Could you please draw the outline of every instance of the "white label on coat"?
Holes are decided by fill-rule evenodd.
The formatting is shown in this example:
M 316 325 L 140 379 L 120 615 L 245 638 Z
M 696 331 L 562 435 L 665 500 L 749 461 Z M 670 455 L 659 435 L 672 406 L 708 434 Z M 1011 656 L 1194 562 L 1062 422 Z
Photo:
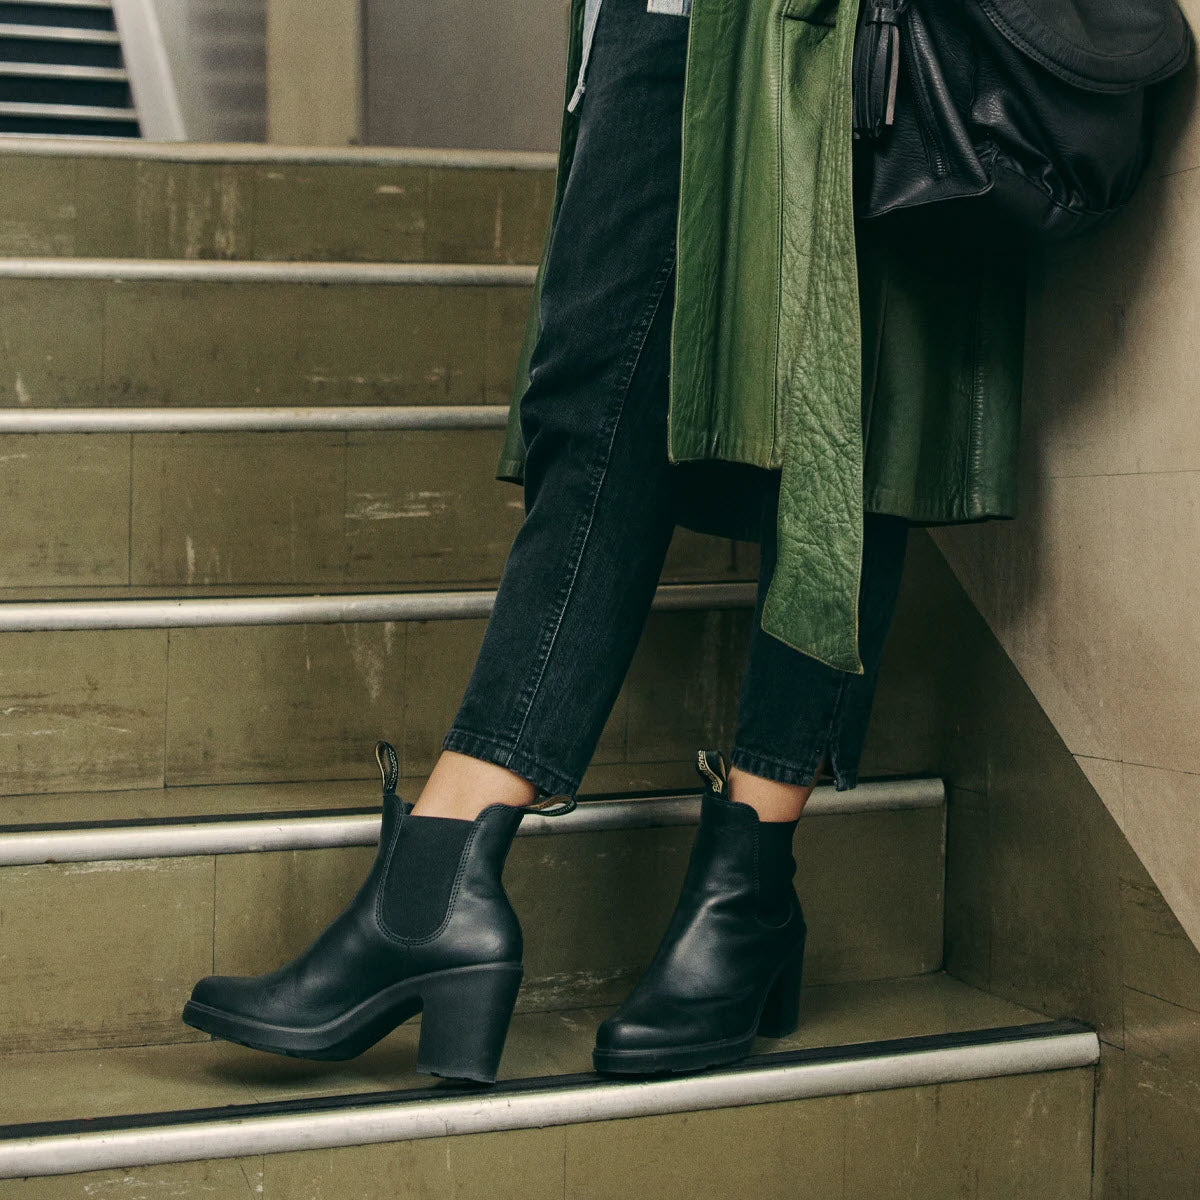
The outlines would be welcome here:
M 690 16 L 692 0 L 647 0 L 647 12 L 679 16 Z

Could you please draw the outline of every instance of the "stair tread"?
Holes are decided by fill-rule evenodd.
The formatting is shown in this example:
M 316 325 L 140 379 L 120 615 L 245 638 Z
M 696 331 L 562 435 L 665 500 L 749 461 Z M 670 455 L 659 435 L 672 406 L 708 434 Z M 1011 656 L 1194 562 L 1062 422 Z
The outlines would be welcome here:
M 209 1041 L 180 1045 L 0 1055 L 0 1125 L 9 1127 L 84 1118 L 111 1117 L 427 1088 L 434 1081 L 414 1071 L 418 1025 L 410 1021 L 363 1055 L 347 1063 L 312 1063 L 272 1056 L 228 1043 Z M 925 975 L 860 983 L 816 985 L 803 990 L 801 1027 L 790 1037 L 756 1042 L 756 1053 L 768 1053 L 1044 1022 L 1045 1015 L 979 990 L 941 972 Z M 514 1015 L 500 1070 L 500 1080 L 554 1077 L 590 1071 L 594 1031 L 610 1007 Z M 19 1128 L 0 1129 L 0 1140 L 22 1136 Z

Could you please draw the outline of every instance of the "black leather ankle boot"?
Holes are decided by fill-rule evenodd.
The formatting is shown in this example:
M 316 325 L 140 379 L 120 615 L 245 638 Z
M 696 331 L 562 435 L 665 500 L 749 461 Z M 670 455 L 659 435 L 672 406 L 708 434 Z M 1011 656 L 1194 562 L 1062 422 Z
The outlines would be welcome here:
M 370 873 L 351 903 L 298 959 L 267 975 L 251 977 L 210 976 L 197 983 L 182 1015 L 186 1023 L 215 1036 L 274 1053 L 310 1059 L 343 1060 L 359 1054 L 416 1013 L 422 1012 L 417 1070 L 432 1075 L 493 1082 L 522 976 L 522 933 L 501 881 L 502 865 L 525 810 L 501 804 L 490 805 L 473 821 L 410 816 L 412 806 L 396 796 L 397 762 L 393 747 L 380 741 L 375 750 L 383 776 L 383 818 L 378 852 Z
M 596 1071 L 626 1074 L 691 1071 L 734 1061 L 750 1053 L 755 1036 L 780 1037 L 793 1031 L 797 1024 L 806 924 L 792 882 L 795 866 L 789 845 L 794 821 L 781 828 L 763 827 L 753 807 L 726 799 L 727 767 L 721 751 L 701 750 L 696 767 L 706 783 L 700 824 L 678 904 L 652 961 L 625 1002 L 599 1027 L 593 1059 Z

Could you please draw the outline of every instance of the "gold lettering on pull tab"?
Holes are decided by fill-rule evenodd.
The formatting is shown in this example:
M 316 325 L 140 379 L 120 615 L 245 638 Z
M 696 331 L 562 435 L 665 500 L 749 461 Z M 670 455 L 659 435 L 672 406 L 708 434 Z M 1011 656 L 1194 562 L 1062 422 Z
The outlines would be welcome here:
M 707 750 L 698 750 L 697 765 L 698 771 L 707 779 L 712 790 L 716 794 L 722 794 L 724 787 L 724 778 L 714 770 L 710 764 Z

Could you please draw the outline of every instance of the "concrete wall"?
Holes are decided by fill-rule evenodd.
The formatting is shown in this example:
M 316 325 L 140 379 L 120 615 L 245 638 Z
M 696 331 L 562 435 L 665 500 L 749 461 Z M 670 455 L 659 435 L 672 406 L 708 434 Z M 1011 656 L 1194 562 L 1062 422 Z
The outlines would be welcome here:
M 958 582 L 927 531 L 913 529 L 897 611 L 885 650 L 861 767 L 863 777 L 898 772 L 935 773 L 947 783 L 945 970 L 972 985 L 1056 1017 L 1075 1017 L 1095 1026 L 1101 1043 L 1095 1110 L 1092 1200 L 1182 1200 L 1196 1196 L 1200 1169 L 1200 955 L 1094 787 L 1092 762 L 1072 753 L 1026 682 Z M 961 531 L 978 540 L 986 525 Z
M 365 0 L 365 139 L 369 144 L 528 150 L 556 150 L 564 92 L 568 0 L 495 0 L 485 5 L 472 0 L 440 0 L 438 4 Z
M 263 141 L 266 127 L 265 45 L 266 0 L 114 0 L 123 49 L 145 134 L 154 140 L 225 141 Z
M 363 95 L 362 56 L 362 0 L 267 0 L 267 140 L 274 143 L 321 146 L 356 144 L 361 140 Z
M 1111 228 L 1040 255 L 1031 278 L 1019 520 L 936 531 L 935 540 L 1191 937 L 1200 946 L 1200 507 L 1200 363 L 1195 350 L 1200 310 L 1200 120 L 1195 62 L 1169 86 L 1153 169 L 1131 208 Z M 1189 20 L 1196 29 L 1200 2 L 1187 0 Z

